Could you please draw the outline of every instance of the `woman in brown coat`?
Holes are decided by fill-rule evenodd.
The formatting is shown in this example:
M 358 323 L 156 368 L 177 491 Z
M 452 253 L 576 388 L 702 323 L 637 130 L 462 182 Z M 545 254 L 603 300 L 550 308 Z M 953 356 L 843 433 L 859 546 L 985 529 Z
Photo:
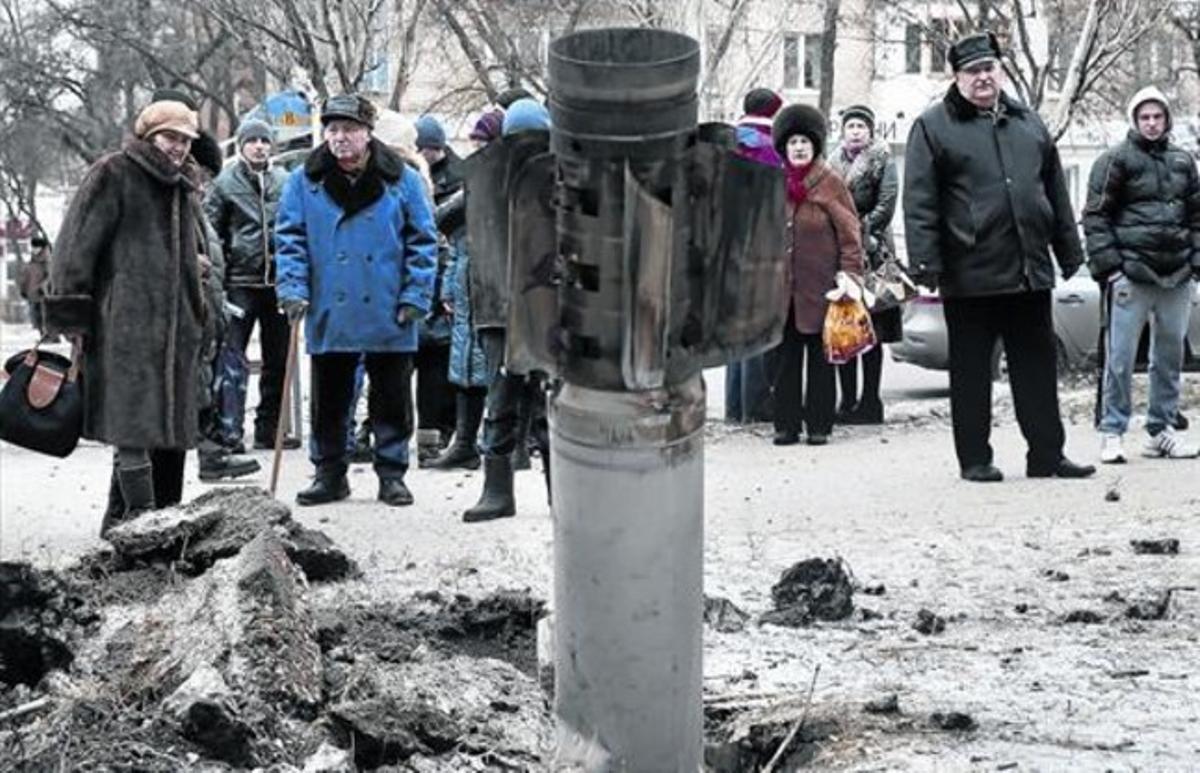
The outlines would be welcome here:
M 790 256 L 791 286 L 787 324 L 778 351 L 778 369 L 775 381 L 775 445 L 797 444 L 801 430 L 806 428 L 808 445 L 825 445 L 833 425 L 835 402 L 835 369 L 825 359 L 821 335 L 828 301 L 825 294 L 836 286 L 839 271 L 859 278 L 864 273 L 860 222 L 850 194 L 843 181 L 822 158 L 827 127 L 826 119 L 820 111 L 807 105 L 792 105 L 779 112 L 773 122 L 772 133 L 773 143 L 785 163 L 789 216 L 787 242 Z
M 197 379 L 206 309 L 201 287 L 202 248 L 197 243 L 201 213 L 196 195 L 195 168 L 188 153 L 198 133 L 196 112 L 176 101 L 155 101 L 139 114 L 134 138 L 120 151 L 104 156 L 91 167 L 71 203 L 59 232 L 50 268 L 50 289 L 44 303 L 47 331 L 63 333 L 82 343 L 85 407 L 83 436 L 115 446 L 118 480 L 126 511 L 116 518 L 108 513 L 101 533 L 116 520 L 126 519 L 157 504 L 151 454 L 164 451 L 181 452 L 195 445 L 197 430 Z M 183 475 L 181 466 L 171 477 Z

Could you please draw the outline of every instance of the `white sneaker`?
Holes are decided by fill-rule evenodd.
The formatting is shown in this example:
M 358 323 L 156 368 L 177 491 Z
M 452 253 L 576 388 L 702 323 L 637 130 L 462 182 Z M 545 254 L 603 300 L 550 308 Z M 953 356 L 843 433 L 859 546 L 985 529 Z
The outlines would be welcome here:
M 1150 458 L 1187 459 L 1195 458 L 1200 455 L 1200 449 L 1186 442 L 1185 438 L 1177 433 L 1173 428 L 1169 426 L 1148 439 L 1143 449 L 1143 455 Z
M 1126 462 L 1126 458 L 1122 444 L 1123 436 L 1119 434 L 1101 433 L 1100 438 L 1100 462 L 1107 464 L 1121 464 Z

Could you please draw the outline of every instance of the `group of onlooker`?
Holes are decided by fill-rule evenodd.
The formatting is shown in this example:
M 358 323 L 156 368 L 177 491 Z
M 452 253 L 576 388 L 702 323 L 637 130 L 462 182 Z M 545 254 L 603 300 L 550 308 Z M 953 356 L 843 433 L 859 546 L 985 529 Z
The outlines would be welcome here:
M 249 340 L 258 326 L 262 366 L 252 446 L 271 448 L 277 441 L 287 350 L 303 318 L 311 371 L 313 483 L 296 495 L 302 506 L 336 501 L 349 496 L 348 464 L 365 449 L 379 478 L 378 499 L 389 506 L 413 503 L 405 481 L 415 420 L 411 384 L 415 370 L 418 462 L 435 470 L 484 467 L 483 492 L 463 520 L 487 520 L 514 515 L 513 470 L 529 467 L 527 436 L 539 450 L 549 483 L 549 456 L 543 379 L 506 369 L 504 320 L 479 318 L 466 233 L 470 202 L 459 160 L 439 122 L 427 115 L 412 124 L 379 115 L 368 99 L 349 93 L 328 98 L 321 107 L 322 141 L 290 175 L 272 165 L 272 127 L 252 119 L 238 127 L 232 163 L 200 128 L 195 103 L 179 92 L 163 90 L 138 114 L 131 141 L 93 164 L 72 200 L 52 252 L 39 240 L 38 320 L 48 334 L 64 333 L 81 353 L 86 375 L 84 436 L 114 446 L 114 473 L 103 530 L 140 512 L 180 501 L 185 449 L 199 447 L 201 477 L 219 479 L 258 470 L 242 443 Z M 1030 477 L 1087 478 L 1095 469 L 1064 457 L 1050 307 L 1055 258 L 1065 278 L 1085 262 L 1055 143 L 1036 113 L 1005 94 L 1001 50 L 993 34 L 969 34 L 948 50 L 955 83 L 914 121 L 906 148 L 903 206 L 910 277 L 942 297 L 949 337 L 953 435 L 962 478 L 981 482 L 1002 480 L 991 450 L 991 361 L 998 339 L 1005 347 L 1018 424 L 1029 445 L 1025 468 Z M 787 305 L 782 340 L 774 350 L 728 366 L 727 409 L 733 421 L 774 421 L 777 445 L 828 443 L 834 424 L 882 424 L 882 345 L 901 338 L 900 307 L 871 309 L 875 347 L 835 369 L 823 349 L 822 332 L 829 303 L 857 292 L 867 273 L 897 259 L 890 225 L 897 205 L 897 174 L 870 107 L 855 104 L 840 112 L 840 142 L 827 152 L 828 120 L 813 106 L 784 104 L 770 89 L 749 92 L 736 131 L 740 156 L 779 169 L 786 192 Z M 1171 112 L 1165 95 L 1148 88 L 1130 100 L 1130 137 L 1096 161 L 1084 217 L 1089 269 L 1103 288 L 1105 361 L 1099 422 L 1102 462 L 1124 462 L 1122 439 L 1130 420 L 1132 367 L 1142 326 L 1153 320 L 1146 456 L 1189 459 L 1200 453 L 1176 432 L 1183 343 L 1195 278 L 1200 272 L 1200 184 L 1193 159 L 1170 143 Z M 504 93 L 469 133 L 478 154 L 517 132 L 548 147 L 550 120 L 546 107 L 519 89 Z M 355 436 L 353 416 L 365 379 L 369 419 Z

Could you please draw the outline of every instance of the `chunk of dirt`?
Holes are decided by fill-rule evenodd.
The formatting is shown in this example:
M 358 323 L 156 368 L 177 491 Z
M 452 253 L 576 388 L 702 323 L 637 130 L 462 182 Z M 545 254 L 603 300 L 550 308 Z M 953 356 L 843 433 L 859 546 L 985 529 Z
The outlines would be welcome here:
M 1135 553 L 1141 555 L 1177 555 L 1180 551 L 1180 540 L 1175 538 L 1162 538 L 1164 539 L 1142 540 L 1131 540 L 1130 543 Z
M 935 635 L 944 632 L 946 625 L 946 619 L 934 613 L 930 610 L 922 608 L 917 614 L 917 619 L 912 626 L 915 630 L 924 635 Z
M 338 732 L 343 736 L 341 746 L 353 748 L 356 764 L 363 768 L 372 769 L 401 762 L 416 754 L 440 754 L 454 750 L 463 731 L 451 716 L 422 701 L 403 702 L 393 697 L 342 704 L 331 708 L 329 716 Z
M 1097 624 L 1105 622 L 1105 616 L 1092 610 L 1084 609 L 1078 609 L 1068 613 L 1062 618 L 1061 622 L 1065 624 Z
M 939 730 L 961 732 L 975 730 L 978 726 L 976 720 L 970 715 L 963 712 L 951 711 L 949 712 L 935 712 L 930 715 L 931 724 Z
M 734 705 L 705 706 L 705 732 L 704 769 L 712 773 L 742 773 L 762 770 L 773 757 L 796 724 L 803 721 L 788 747 L 776 764 L 777 771 L 792 771 L 809 765 L 823 745 L 840 732 L 840 724 L 832 718 L 809 715 L 804 717 L 803 698 L 780 705 L 751 708 Z
M 881 715 L 889 715 L 901 713 L 897 694 L 893 693 L 868 701 L 864 706 L 863 710 L 867 713 Z
M 1063 571 L 1055 569 L 1045 569 L 1043 572 L 1043 576 L 1048 580 L 1054 582 L 1065 582 L 1070 580 L 1069 574 Z
M 861 590 L 862 594 L 873 596 L 882 596 L 886 594 L 886 585 L 882 584 L 877 584 L 864 586 Z
M 93 630 L 100 617 L 88 596 L 86 587 L 54 573 L 39 570 L 24 562 L 2 562 L 0 566 L 0 685 L 23 685 L 34 687 L 52 670 L 68 668 L 74 659 L 74 644 Z
M 1131 604 L 1126 610 L 1125 614 L 1127 618 L 1139 620 L 1161 620 L 1168 617 L 1172 598 L 1172 590 L 1168 589 L 1154 597 Z
M 750 616 L 726 598 L 722 597 L 712 597 L 705 595 L 704 600 L 704 621 L 715 630 L 725 633 L 736 633 L 744 630 Z
M 843 562 L 837 559 L 812 558 L 797 563 L 783 572 L 780 579 L 771 589 L 776 608 L 764 614 L 760 619 L 761 623 L 793 627 L 809 626 L 814 620 L 835 621 L 847 619 L 854 611 L 852 582 Z

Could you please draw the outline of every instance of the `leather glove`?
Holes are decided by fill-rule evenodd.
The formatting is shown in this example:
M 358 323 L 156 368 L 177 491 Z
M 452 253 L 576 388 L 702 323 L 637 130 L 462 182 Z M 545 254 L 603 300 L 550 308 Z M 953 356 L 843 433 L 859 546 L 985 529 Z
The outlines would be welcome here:
M 398 323 L 402 325 L 421 320 L 425 317 L 425 313 L 417 307 L 406 304 L 401 304 L 398 310 L 396 318 Z
M 309 307 L 309 303 L 302 299 L 284 299 L 280 301 L 279 307 L 281 312 L 286 315 L 289 323 L 293 323 L 301 319 L 305 314 Z

